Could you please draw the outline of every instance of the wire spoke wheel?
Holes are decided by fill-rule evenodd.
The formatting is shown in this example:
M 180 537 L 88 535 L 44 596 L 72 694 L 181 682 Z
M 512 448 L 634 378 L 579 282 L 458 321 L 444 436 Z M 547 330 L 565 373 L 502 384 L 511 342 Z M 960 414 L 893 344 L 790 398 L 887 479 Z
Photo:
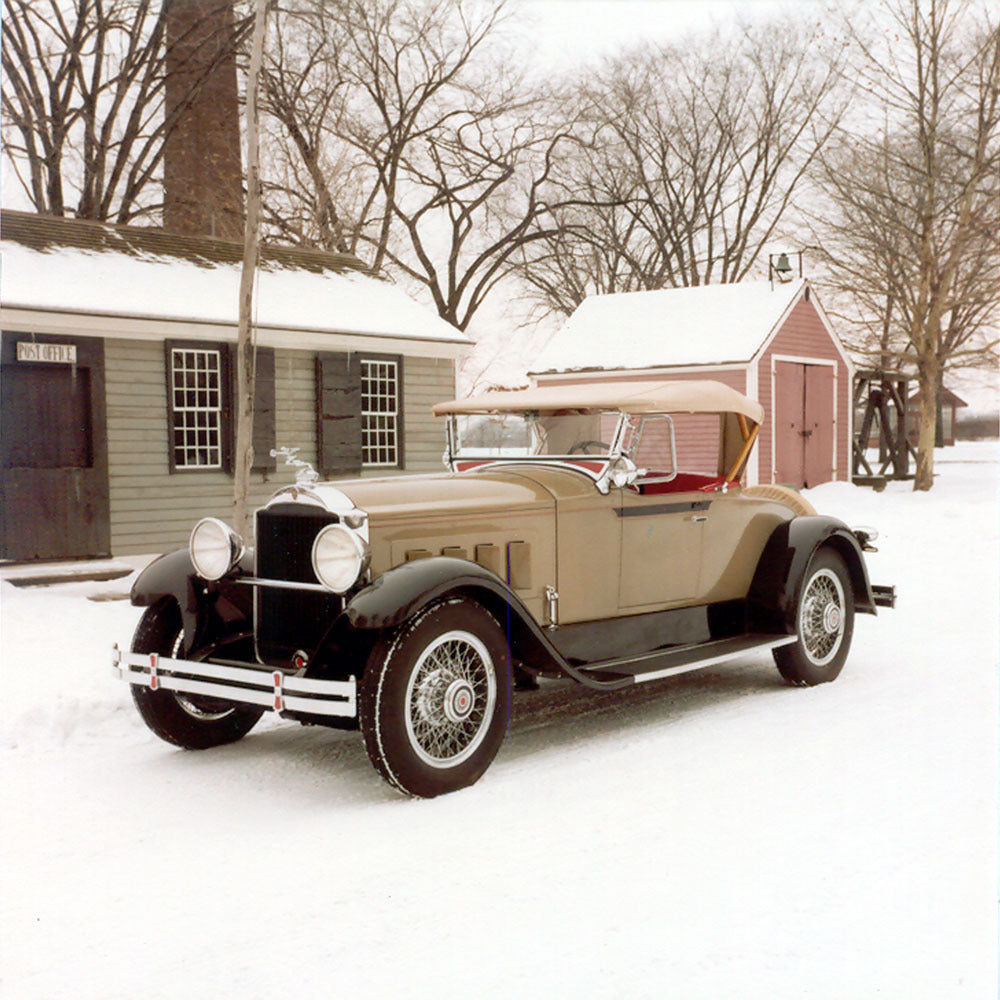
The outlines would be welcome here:
M 851 645 L 855 608 L 851 576 L 841 555 L 828 547 L 822 547 L 814 555 L 802 582 L 795 616 L 796 642 L 774 650 L 774 659 L 783 677 L 793 684 L 810 686 L 830 682 L 838 676 L 846 660 Z
M 370 760 L 388 783 L 408 795 L 429 798 L 466 787 L 478 781 L 497 753 L 506 732 L 511 701 L 511 677 L 507 638 L 493 614 L 471 599 L 455 596 L 430 604 L 399 628 L 385 633 L 369 654 L 359 689 L 359 723 Z
M 431 767 L 450 767 L 461 763 L 473 754 L 484 738 L 496 705 L 496 681 L 490 654 L 481 640 L 467 631 L 451 631 L 440 636 L 425 649 L 412 671 L 406 694 L 406 731 L 415 754 Z
M 836 654 L 843 637 L 845 622 L 845 605 L 843 588 L 836 574 L 831 569 L 820 569 L 809 581 L 800 605 L 798 628 L 807 655 L 818 666 L 826 665 Z

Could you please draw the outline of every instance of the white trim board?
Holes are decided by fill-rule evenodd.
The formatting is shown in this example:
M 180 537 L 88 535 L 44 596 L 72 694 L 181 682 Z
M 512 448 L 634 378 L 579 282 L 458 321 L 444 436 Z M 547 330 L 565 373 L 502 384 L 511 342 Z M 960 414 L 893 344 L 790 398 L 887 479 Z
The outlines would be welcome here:
M 0 311 L 0 325 L 5 330 L 33 333 L 126 340 L 161 341 L 168 339 L 211 340 L 236 343 L 238 330 L 233 324 L 198 322 L 140 317 L 39 310 L 6 305 Z M 257 327 L 256 338 L 257 345 L 288 349 L 368 351 L 461 360 L 474 348 L 472 343 L 451 342 L 394 334 L 378 334 L 337 331 L 304 330 Z

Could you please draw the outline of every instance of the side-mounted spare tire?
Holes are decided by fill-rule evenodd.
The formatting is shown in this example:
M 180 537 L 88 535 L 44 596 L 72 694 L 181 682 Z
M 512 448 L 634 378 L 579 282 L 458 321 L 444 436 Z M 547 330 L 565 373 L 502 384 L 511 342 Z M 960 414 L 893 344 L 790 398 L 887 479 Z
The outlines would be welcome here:
M 796 609 L 796 642 L 775 649 L 773 655 L 781 675 L 791 683 L 810 686 L 833 681 L 840 673 L 848 655 L 852 639 L 855 607 L 851 578 L 843 558 L 830 546 L 822 546 L 813 554 L 801 583 Z
M 157 736 L 169 743 L 187 749 L 200 750 L 235 742 L 247 734 L 262 716 L 263 710 L 201 695 L 185 694 L 164 689 L 153 690 L 143 685 L 131 685 L 133 699 L 144 722 Z M 140 620 L 132 640 L 132 652 L 157 653 L 167 657 L 176 656 L 182 645 L 183 631 L 180 609 L 172 598 L 164 598 L 148 608 Z M 197 653 L 193 652 L 189 658 L 197 659 Z
M 499 624 L 483 606 L 469 599 L 453 597 L 436 601 L 397 628 L 385 632 L 371 652 L 360 683 L 359 719 L 368 755 L 379 773 L 395 788 L 413 797 L 432 797 L 468 786 L 479 779 L 495 756 L 506 734 L 511 700 L 511 674 L 506 638 Z

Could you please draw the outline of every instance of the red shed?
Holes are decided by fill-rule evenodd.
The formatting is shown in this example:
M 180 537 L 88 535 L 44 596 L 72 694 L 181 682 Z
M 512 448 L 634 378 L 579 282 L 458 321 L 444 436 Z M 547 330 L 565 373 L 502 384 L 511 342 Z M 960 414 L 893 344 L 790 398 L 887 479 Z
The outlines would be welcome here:
M 575 383 L 592 379 L 707 378 L 717 379 L 760 401 L 766 411 L 758 446 L 747 472 L 748 482 L 811 486 L 831 480 L 848 480 L 852 433 L 851 392 L 854 367 L 807 280 L 788 283 L 750 282 L 594 296 L 585 300 L 539 354 L 530 373 L 538 384 Z M 713 472 L 718 438 L 711 418 L 687 416 L 678 428 L 679 463 L 687 471 Z

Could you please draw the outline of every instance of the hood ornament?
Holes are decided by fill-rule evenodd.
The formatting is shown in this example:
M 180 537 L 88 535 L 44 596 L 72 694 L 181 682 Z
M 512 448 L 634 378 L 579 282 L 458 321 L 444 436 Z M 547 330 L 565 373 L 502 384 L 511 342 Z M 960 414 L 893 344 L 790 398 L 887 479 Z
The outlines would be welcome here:
M 310 463 L 296 457 L 300 449 L 296 448 L 283 447 L 270 450 L 271 457 L 284 459 L 284 465 L 296 468 L 296 485 L 306 487 L 314 485 L 319 479 L 319 475 Z

